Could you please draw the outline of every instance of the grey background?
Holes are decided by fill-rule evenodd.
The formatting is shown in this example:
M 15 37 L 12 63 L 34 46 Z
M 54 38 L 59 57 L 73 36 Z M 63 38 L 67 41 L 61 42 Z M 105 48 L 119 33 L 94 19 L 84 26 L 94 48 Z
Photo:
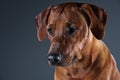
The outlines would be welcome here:
M 42 9 L 43 10 L 52 4 L 56 4 L 70 1 L 83 2 L 91 3 L 101 7 L 107 10 L 108 14 L 108 18 L 106 32 L 105 36 L 103 40 L 107 45 L 111 51 L 117 62 L 119 68 L 120 70 L 120 41 L 120 15 L 120 0 L 73 0 L 26 0 L 0 0 L 0 80 L 52 80 L 53 77 L 54 67 L 50 67 L 47 62 L 47 52 L 49 48 L 49 43 L 47 39 L 41 43 L 38 42 L 36 35 L 36 30 L 34 20 L 35 15 L 39 13 Z

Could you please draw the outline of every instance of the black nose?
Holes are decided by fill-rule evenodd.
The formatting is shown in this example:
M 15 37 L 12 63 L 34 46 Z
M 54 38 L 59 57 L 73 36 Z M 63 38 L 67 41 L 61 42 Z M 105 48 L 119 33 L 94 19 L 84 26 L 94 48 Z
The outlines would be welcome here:
M 54 53 L 50 53 L 48 56 L 48 61 L 49 61 L 51 65 L 56 65 L 61 62 L 62 57 L 61 56 L 60 54 Z

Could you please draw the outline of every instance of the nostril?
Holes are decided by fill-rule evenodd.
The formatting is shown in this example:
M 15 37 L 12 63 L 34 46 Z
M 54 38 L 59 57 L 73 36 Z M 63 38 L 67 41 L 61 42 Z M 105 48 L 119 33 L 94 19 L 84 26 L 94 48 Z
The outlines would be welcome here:
M 49 61 L 53 60 L 53 56 L 49 55 L 51 56 L 48 56 L 48 61 Z
M 60 54 L 59 54 L 53 53 L 55 54 L 49 54 L 48 57 L 48 61 L 52 64 L 58 64 L 61 60 L 62 58 Z
M 56 62 L 60 62 L 61 60 L 61 55 L 59 55 L 55 57 L 54 60 Z

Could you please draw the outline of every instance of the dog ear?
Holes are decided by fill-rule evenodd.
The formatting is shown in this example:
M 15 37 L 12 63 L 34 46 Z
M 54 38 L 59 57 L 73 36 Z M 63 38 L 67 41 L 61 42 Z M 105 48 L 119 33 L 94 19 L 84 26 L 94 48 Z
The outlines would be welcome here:
M 102 39 L 105 33 L 106 26 L 107 16 L 106 10 L 105 12 L 104 9 L 98 7 L 93 5 L 88 4 L 84 4 L 83 3 L 82 8 L 86 13 L 89 17 L 90 22 L 89 20 L 90 24 L 89 26 L 93 34 L 96 38 L 100 40 L 101 39 Z
M 35 17 L 35 21 L 37 29 L 37 36 L 39 41 L 41 41 L 45 39 L 47 34 L 46 29 L 47 24 L 49 15 L 50 15 L 50 13 L 52 6 L 49 6 L 49 7 L 40 13 L 36 16 Z

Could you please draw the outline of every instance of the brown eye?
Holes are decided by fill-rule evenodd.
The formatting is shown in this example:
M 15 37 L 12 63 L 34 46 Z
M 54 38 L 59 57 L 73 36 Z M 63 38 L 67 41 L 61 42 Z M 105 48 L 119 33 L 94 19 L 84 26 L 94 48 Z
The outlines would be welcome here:
M 67 23 L 66 30 L 66 32 L 70 35 L 74 34 L 77 30 L 77 28 L 72 26 L 70 23 Z
M 47 31 L 49 35 L 53 36 L 54 32 L 54 27 L 55 29 L 54 24 L 49 24 L 47 27 Z
M 53 32 L 51 28 L 48 28 L 47 30 L 50 35 L 53 35 Z

